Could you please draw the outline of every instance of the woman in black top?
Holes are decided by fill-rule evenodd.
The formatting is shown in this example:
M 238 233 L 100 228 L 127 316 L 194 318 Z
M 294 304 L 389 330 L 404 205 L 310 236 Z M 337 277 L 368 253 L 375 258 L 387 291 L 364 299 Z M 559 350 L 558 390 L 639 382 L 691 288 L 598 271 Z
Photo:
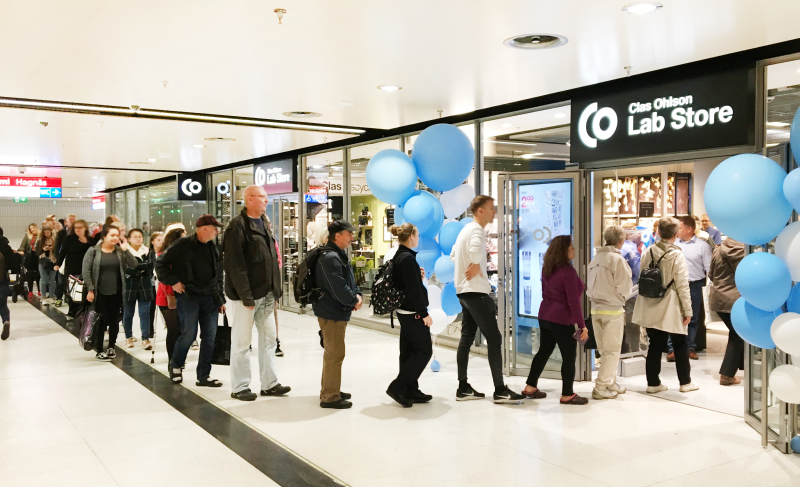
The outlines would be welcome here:
M 432 355 L 430 328 L 432 321 L 427 309 L 429 305 L 427 291 L 423 284 L 422 277 L 424 272 L 417 263 L 416 252 L 411 249 L 417 246 L 419 241 L 418 229 L 412 224 L 406 223 L 401 226 L 393 226 L 390 232 L 399 239 L 400 245 L 393 259 L 393 280 L 397 289 L 403 291 L 405 296 L 397 312 L 400 325 L 400 368 L 398 376 L 389 386 L 386 393 L 404 407 L 410 407 L 415 403 L 428 403 L 433 397 L 422 393 L 419 389 L 418 380 Z
M 88 223 L 84 220 L 76 220 L 73 224 L 68 234 L 65 238 L 57 259 L 55 270 L 58 271 L 62 265 L 65 267 L 64 274 L 68 278 L 70 276 L 81 276 L 82 272 L 82 264 L 85 254 L 93 246 L 93 241 L 88 234 Z M 76 303 L 69 298 L 69 294 L 67 292 L 67 299 L 69 306 L 68 317 L 74 317 L 81 303 Z

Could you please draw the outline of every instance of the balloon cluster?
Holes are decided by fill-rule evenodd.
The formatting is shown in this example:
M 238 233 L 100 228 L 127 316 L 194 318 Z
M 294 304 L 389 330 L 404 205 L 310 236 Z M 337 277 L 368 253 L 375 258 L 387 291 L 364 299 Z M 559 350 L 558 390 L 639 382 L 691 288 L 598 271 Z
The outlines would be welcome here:
M 454 284 L 454 265 L 449 256 L 459 234 L 470 220 L 453 221 L 465 212 L 475 195 L 473 188 L 463 182 L 468 178 L 474 164 L 474 149 L 468 137 L 457 127 L 446 124 L 436 124 L 424 130 L 416 139 L 411 158 L 399 150 L 389 149 L 380 151 L 372 157 L 367 166 L 366 173 L 367 184 L 375 197 L 388 204 L 395 205 L 394 219 L 397 226 L 407 222 L 415 225 L 420 233 L 417 260 L 429 279 L 434 273 L 439 281 L 446 284 L 442 290 L 433 284 L 428 284 L 429 312 L 433 320 L 430 333 L 438 334 L 445 330 L 461 311 Z M 416 190 L 418 178 L 429 188 L 442 194 L 439 199 L 430 192 Z M 453 220 L 445 223 L 445 218 Z
M 742 154 L 727 159 L 712 172 L 705 187 L 704 201 L 708 215 L 720 230 L 732 238 L 749 245 L 764 245 L 777 237 L 774 254 L 759 252 L 746 256 L 735 270 L 735 283 L 741 295 L 732 308 L 731 319 L 734 329 L 746 342 L 763 349 L 778 348 L 792 355 L 800 355 L 800 284 L 792 284 L 800 281 L 800 221 L 786 226 L 793 209 L 800 212 L 800 169 L 796 169 L 787 175 L 786 171 L 772 160 L 757 154 Z M 800 404 L 800 367 L 796 365 L 781 365 L 770 373 L 770 387 L 775 395 L 784 402 Z M 791 145 L 800 149 L 800 110 L 797 111 L 791 127 Z

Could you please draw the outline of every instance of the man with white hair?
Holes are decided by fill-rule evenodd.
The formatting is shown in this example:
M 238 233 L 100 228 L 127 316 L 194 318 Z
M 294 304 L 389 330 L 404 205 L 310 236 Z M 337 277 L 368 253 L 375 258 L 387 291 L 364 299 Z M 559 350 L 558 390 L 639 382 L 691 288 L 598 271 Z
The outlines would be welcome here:
M 232 219 L 225 231 L 223 243 L 225 279 L 225 293 L 230 301 L 231 347 L 230 365 L 232 388 L 231 397 L 244 401 L 254 401 L 258 395 L 249 389 L 251 377 L 250 352 L 253 325 L 258 330 L 258 357 L 260 376 L 261 396 L 282 396 L 291 391 L 290 387 L 282 386 L 278 381 L 275 370 L 275 355 L 277 347 L 277 333 L 274 311 L 277 300 L 281 297 L 280 274 L 276 243 L 266 216 L 267 196 L 265 189 L 257 184 L 246 187 L 243 198 L 245 206 L 240 215 Z

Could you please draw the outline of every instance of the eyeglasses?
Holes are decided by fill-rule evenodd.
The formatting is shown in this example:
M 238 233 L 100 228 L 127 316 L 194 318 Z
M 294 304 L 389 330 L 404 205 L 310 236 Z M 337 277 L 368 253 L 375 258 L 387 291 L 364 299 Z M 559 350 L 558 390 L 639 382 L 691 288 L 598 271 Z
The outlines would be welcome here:
M 702 223 L 710 223 L 710 220 L 709 220 L 703 219 L 705 220 L 701 220 Z

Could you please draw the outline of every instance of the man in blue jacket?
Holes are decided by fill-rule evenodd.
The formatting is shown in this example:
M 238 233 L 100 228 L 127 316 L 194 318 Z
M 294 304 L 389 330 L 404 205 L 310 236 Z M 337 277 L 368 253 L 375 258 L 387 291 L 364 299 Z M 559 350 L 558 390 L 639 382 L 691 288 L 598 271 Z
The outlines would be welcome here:
M 325 246 L 326 251 L 319 256 L 315 269 L 315 278 L 317 286 L 324 292 L 321 298 L 312 304 L 313 310 L 318 319 L 324 344 L 322 383 L 319 405 L 323 408 L 346 409 L 351 407 L 350 394 L 341 392 L 341 369 L 345 354 L 345 331 L 352 312 L 361 308 L 363 302 L 361 291 L 356 284 L 354 275 L 345 250 L 352 243 L 354 227 L 346 221 L 335 221 L 328 226 L 328 242 Z

